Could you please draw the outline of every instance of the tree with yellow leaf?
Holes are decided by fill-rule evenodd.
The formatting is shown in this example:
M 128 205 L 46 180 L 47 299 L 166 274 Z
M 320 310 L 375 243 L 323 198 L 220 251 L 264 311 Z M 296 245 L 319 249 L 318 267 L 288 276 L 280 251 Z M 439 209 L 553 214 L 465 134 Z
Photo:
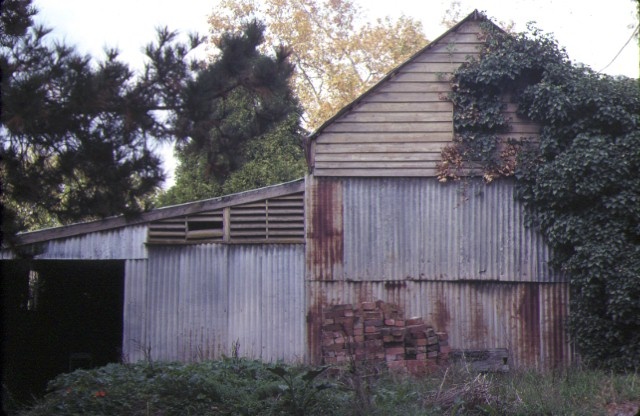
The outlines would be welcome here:
M 261 0 L 220 0 L 219 4 L 209 17 L 211 40 L 215 44 L 223 33 L 237 30 L 244 23 L 256 18 L 262 20 L 267 26 L 265 45 L 285 45 L 293 51 L 289 61 L 296 66 L 292 79 L 294 88 L 305 111 L 305 123 L 308 129 L 314 129 L 369 88 L 385 74 L 428 43 L 420 22 L 404 15 L 397 19 L 388 17 L 371 22 L 365 21 L 363 10 L 350 0 Z

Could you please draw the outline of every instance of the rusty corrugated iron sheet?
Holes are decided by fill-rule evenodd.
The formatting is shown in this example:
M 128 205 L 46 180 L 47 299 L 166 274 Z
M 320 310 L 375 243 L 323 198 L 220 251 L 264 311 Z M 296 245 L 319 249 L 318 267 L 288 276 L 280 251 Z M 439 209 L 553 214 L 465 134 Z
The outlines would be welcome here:
M 514 183 L 506 180 L 486 185 L 480 180 L 469 179 L 460 183 L 442 184 L 431 178 L 345 178 L 329 181 L 311 178 L 315 192 L 308 194 L 311 199 L 321 196 L 317 189 L 331 190 L 331 197 L 306 202 L 317 211 L 307 212 L 309 223 L 314 217 L 331 218 L 332 224 L 342 223 L 342 234 L 331 233 L 331 238 L 320 238 L 322 250 L 309 253 L 315 246 L 308 244 L 307 270 L 308 336 L 310 359 L 317 361 L 320 353 L 319 336 L 322 308 L 328 305 L 378 300 L 395 303 L 405 309 L 405 315 L 423 316 L 438 329 L 449 333 L 452 347 L 464 349 L 507 348 L 511 354 L 512 366 L 549 368 L 568 363 L 572 355 L 565 328 L 568 311 L 568 284 L 563 276 L 550 268 L 550 251 L 536 230 L 525 227 L 524 210 L 514 199 Z M 334 253 L 339 246 L 343 258 L 325 257 L 325 253 Z M 318 235 L 322 233 L 309 233 L 310 239 Z M 333 213 L 319 212 L 333 208 Z
M 243 356 L 270 361 L 278 360 L 295 361 L 305 356 L 304 246 L 300 244 L 248 245 L 203 244 L 187 246 L 159 246 L 149 248 L 149 260 L 144 262 L 127 262 L 125 282 L 124 341 L 125 355 L 132 361 L 142 359 L 191 361 L 218 358 L 223 354 L 230 356 L 234 344 L 239 346 L 239 353 Z
M 22 247 L 22 249 L 29 250 L 35 254 L 34 259 L 43 259 L 104 260 L 127 259 L 137 259 L 146 258 L 147 254 L 145 244 L 147 229 L 146 225 L 134 225 L 105 231 L 92 232 L 75 236 L 35 243 L 30 248 Z M 8 249 L 3 249 L 1 259 L 12 259 L 15 255 Z
M 308 175 L 306 182 L 305 220 L 306 224 L 306 272 L 309 277 L 315 280 L 330 280 L 342 275 L 342 270 L 344 253 L 343 242 L 343 194 L 342 183 L 341 179 L 323 178 L 316 178 Z
M 332 279 L 361 280 L 446 280 L 559 281 L 563 278 L 549 267 L 549 250 L 541 237 L 534 229 L 525 227 L 523 207 L 514 200 L 514 185 L 512 181 L 497 181 L 488 185 L 479 180 L 469 179 L 459 183 L 441 184 L 434 178 L 344 178 L 342 184 L 343 194 L 344 264 L 342 276 L 334 275 Z
M 507 348 L 510 355 L 509 364 L 512 368 L 521 367 L 548 369 L 568 364 L 572 358 L 572 350 L 565 328 L 568 312 L 569 296 L 567 283 L 509 282 L 468 281 L 464 282 L 423 281 L 387 282 L 355 281 L 317 281 L 308 283 L 308 295 L 311 302 L 310 309 L 320 316 L 324 307 L 337 304 L 355 304 L 366 301 L 379 300 L 399 305 L 404 311 L 406 316 L 421 316 L 438 331 L 446 331 L 449 335 L 449 344 L 456 349 L 482 349 Z M 311 358 L 318 362 L 320 347 L 318 343 L 310 346 Z M 318 333 L 309 335 L 310 342 L 319 343 Z

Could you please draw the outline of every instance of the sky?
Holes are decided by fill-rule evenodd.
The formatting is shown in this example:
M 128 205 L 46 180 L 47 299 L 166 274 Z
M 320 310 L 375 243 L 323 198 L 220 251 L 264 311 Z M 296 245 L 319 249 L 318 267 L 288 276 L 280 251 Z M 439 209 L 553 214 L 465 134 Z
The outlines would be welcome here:
M 516 31 L 526 30 L 527 22 L 535 21 L 538 28 L 554 34 L 560 45 L 566 48 L 570 59 L 611 75 L 623 75 L 639 78 L 639 45 L 635 39 L 629 40 L 638 21 L 634 18 L 635 0 L 487 0 L 481 1 L 459 0 L 463 17 L 475 9 L 483 11 L 496 22 L 514 22 Z M 33 0 L 39 11 L 36 21 L 54 29 L 51 35 L 78 47 L 80 51 L 100 57 L 105 47 L 118 47 L 121 59 L 140 69 L 144 63 L 143 47 L 154 39 L 156 27 L 166 26 L 185 35 L 190 32 L 207 33 L 207 16 L 217 5 L 219 0 Z M 451 0 L 354 0 L 362 9 L 367 20 L 388 16 L 397 17 L 402 14 L 421 20 L 427 39 L 435 39 L 447 30 L 440 22 L 451 4 Z M 176 162 L 170 157 L 170 151 L 165 148 L 166 169 L 171 177 Z M 199 53 L 206 54 L 205 48 L 201 47 Z M 166 185 L 173 183 L 171 178 Z

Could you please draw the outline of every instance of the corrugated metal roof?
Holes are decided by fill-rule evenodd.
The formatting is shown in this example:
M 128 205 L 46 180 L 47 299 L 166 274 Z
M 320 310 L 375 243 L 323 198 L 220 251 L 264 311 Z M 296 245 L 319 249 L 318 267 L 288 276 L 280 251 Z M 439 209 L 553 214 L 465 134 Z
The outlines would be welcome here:
M 98 220 L 29 232 L 18 234 L 16 238 L 16 245 L 26 245 L 103 231 L 111 230 L 143 224 L 158 220 L 197 213 L 267 199 L 302 191 L 304 187 L 304 179 L 298 180 L 257 189 L 210 199 L 192 202 L 174 206 L 159 208 L 141 214 L 134 218 L 128 218 L 124 216 L 119 216 Z

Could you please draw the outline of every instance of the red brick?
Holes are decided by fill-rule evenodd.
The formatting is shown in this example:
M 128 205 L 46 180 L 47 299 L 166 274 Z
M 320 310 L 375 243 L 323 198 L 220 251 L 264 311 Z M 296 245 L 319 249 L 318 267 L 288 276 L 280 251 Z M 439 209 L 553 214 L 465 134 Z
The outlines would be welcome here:
M 366 335 L 367 334 L 375 333 L 379 332 L 379 329 L 377 327 L 373 326 L 365 326 L 365 327 L 364 331 Z
M 335 318 L 335 323 L 344 325 L 353 326 L 354 322 L 353 318 L 351 317 L 338 317 L 340 318 Z
M 408 325 L 412 325 L 423 324 L 423 318 L 421 317 L 412 317 L 408 319 L 406 319 L 406 324 Z
M 382 340 L 378 339 L 371 339 L 373 340 L 369 340 L 365 341 L 365 346 L 368 348 L 379 348 L 383 346 L 383 344 Z
M 405 334 L 405 330 L 402 328 L 394 328 L 391 330 L 391 334 L 394 336 L 404 336 Z
M 404 352 L 405 352 L 403 347 L 394 347 L 390 348 L 385 348 L 386 354 L 391 355 L 404 354 Z
M 395 324 L 395 320 L 393 319 L 385 319 L 384 322 L 385 325 L 394 326 Z
M 406 325 L 406 321 L 405 320 L 397 319 L 395 321 L 395 326 L 398 327 L 404 327 Z
M 361 309 L 369 311 L 371 310 L 375 310 L 376 309 L 376 305 L 375 302 L 362 302 L 361 305 Z
M 448 334 L 445 332 L 436 332 L 436 334 L 441 342 L 443 341 L 447 341 L 448 339 Z
M 451 347 L 447 345 L 447 346 L 440 345 L 439 353 L 440 352 L 442 354 L 447 354 L 451 352 Z

